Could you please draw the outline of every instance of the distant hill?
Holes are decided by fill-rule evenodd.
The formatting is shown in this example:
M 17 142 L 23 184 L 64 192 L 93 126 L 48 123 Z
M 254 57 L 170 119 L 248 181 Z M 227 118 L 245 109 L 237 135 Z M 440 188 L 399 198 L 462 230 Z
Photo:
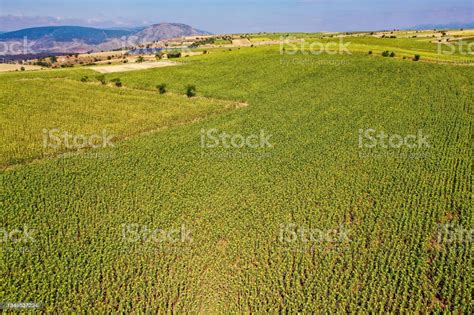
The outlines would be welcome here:
M 9 47 L 14 47 L 16 51 L 9 51 L 4 55 L 11 55 L 52 52 L 50 53 L 61 52 L 80 53 L 90 51 L 94 51 L 116 49 L 126 46 L 136 45 L 156 41 L 178 37 L 210 34 L 210 33 L 196 29 L 184 24 L 172 23 L 162 23 L 145 27 L 141 27 L 122 29 L 101 29 L 77 26 L 53 26 L 30 28 L 4 33 L 0 33 L 0 42 L 10 43 L 15 42 L 15 45 L 6 45 Z
M 74 26 L 49 26 L 45 27 L 29 28 L 0 34 L 0 41 L 3 41 L 19 39 L 21 40 L 26 37 L 29 40 L 40 40 L 45 39 L 60 42 L 68 42 L 74 40 L 83 40 L 84 43 L 93 45 L 98 44 L 113 38 L 118 38 L 129 35 L 133 32 L 125 30 L 106 30 L 86 27 Z
M 467 29 L 473 29 L 474 27 L 474 22 L 470 22 L 466 23 L 460 23 L 440 24 L 432 24 L 418 25 L 410 28 L 408 29 L 415 30 L 421 30 L 436 29 L 440 30 L 441 29 L 462 29 L 460 28 Z
M 183 37 L 187 36 L 202 35 L 211 34 L 211 33 L 192 28 L 192 27 L 184 24 L 172 23 L 162 23 L 158 24 L 152 25 L 133 35 L 139 43 L 143 43 L 153 41 L 169 38 Z

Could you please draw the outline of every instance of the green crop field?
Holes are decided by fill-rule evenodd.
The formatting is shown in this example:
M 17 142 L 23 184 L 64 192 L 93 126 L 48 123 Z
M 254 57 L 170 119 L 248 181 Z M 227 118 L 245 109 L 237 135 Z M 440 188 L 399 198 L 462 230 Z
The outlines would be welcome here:
M 471 66 L 422 62 L 427 55 L 436 56 L 436 45 L 416 40 L 353 38 L 353 54 L 294 54 L 275 46 L 212 51 L 205 55 L 187 58 L 184 66 L 106 74 L 106 82 L 119 77 L 123 87 L 98 84 L 93 71 L 85 68 L 0 74 L 1 186 L 0 214 L 3 237 L 0 249 L 0 301 L 38 303 L 46 313 L 201 313 L 205 314 L 250 313 L 473 313 L 472 172 L 472 121 L 474 72 Z M 56 128 L 74 135 L 93 135 L 108 130 L 118 136 L 112 146 L 82 149 L 64 146 L 44 148 L 44 130 Z M 455 62 L 474 58 L 457 54 L 438 58 Z M 187 85 L 195 85 L 197 97 L 185 97 Z M 384 50 L 396 51 L 394 58 L 380 56 Z M 160 94 L 155 86 L 166 83 L 167 93 Z M 410 60 L 419 51 L 422 59 L 417 62 Z M 80 82 L 87 75 L 92 82 Z

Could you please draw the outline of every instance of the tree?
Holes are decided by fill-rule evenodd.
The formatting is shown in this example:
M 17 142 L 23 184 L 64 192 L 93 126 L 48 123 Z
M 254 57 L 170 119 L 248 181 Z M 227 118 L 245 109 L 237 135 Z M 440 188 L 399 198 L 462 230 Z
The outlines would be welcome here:
M 57 61 L 57 57 L 55 56 L 50 56 L 49 58 L 51 62 L 52 63 L 56 63 Z
M 144 57 L 143 56 L 139 56 L 136 61 L 138 63 L 140 63 L 144 62 Z
M 419 61 L 421 57 L 421 56 L 417 54 L 415 55 L 413 60 L 415 61 Z

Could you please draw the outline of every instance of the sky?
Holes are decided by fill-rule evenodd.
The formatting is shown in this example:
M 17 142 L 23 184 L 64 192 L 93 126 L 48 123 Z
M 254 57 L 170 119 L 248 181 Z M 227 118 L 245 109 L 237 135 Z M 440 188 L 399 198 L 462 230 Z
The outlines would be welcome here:
M 274 32 L 293 32 L 346 31 L 393 29 L 413 27 L 418 25 L 435 24 L 465 23 L 474 21 L 474 0 L 292 0 L 169 0 L 165 1 L 157 0 L 0 0 L 0 31 L 36 26 L 43 24 L 56 25 L 84 25 L 102 27 L 133 26 L 149 25 L 164 22 L 174 22 L 187 24 L 199 29 L 217 33 Z

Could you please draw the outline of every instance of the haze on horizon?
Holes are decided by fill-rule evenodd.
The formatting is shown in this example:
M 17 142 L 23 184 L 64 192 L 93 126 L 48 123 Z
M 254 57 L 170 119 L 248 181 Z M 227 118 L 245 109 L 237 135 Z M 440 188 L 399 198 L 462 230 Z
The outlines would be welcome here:
M 377 0 L 253 0 L 193 0 L 154 1 L 150 0 L 70 0 L 66 2 L 58 0 L 0 0 L 0 31 L 8 31 L 29 27 L 52 25 L 77 25 L 97 27 L 127 27 L 148 25 L 163 22 L 184 23 L 200 29 L 216 33 L 273 32 L 288 32 L 347 31 L 392 29 L 413 27 L 419 25 L 433 24 L 468 23 L 474 21 L 474 1 L 470 0 L 398 0 L 385 2 Z

